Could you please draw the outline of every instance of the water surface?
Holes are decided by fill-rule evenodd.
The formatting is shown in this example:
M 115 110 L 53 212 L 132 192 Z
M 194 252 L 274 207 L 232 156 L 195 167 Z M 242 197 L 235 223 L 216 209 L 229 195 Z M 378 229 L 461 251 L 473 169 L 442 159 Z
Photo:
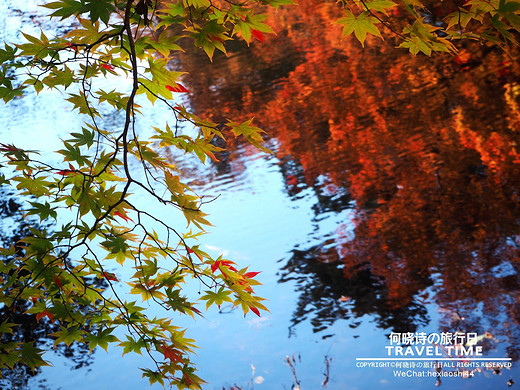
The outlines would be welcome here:
M 489 389 L 505 388 L 517 379 L 520 347 L 519 257 L 520 235 L 520 153 L 517 142 L 520 129 L 518 52 L 508 54 L 490 47 L 463 45 L 458 56 L 415 57 L 396 49 L 391 37 L 384 42 L 371 40 L 363 50 L 357 42 L 340 39 L 340 28 L 330 24 L 337 12 L 333 4 L 304 1 L 270 15 L 277 34 L 264 44 L 234 44 L 228 57 L 217 56 L 212 64 L 201 54 L 187 52 L 177 60 L 190 74 L 184 81 L 190 91 L 189 104 L 195 112 L 216 120 L 252 118 L 269 131 L 268 144 L 276 154 L 264 155 L 228 136 L 227 151 L 218 156 L 221 162 L 203 166 L 174 154 L 171 158 L 190 175 L 192 188 L 217 199 L 205 206 L 215 227 L 200 241 L 204 249 L 215 254 L 222 252 L 242 265 L 261 271 L 258 293 L 268 299 L 270 312 L 259 318 L 223 306 L 220 312 L 213 310 L 197 321 L 178 319 L 200 346 L 196 359 L 208 388 L 290 389 L 299 384 L 301 389 L 393 389 L 408 388 Z M 511 370 L 476 369 L 470 378 L 395 377 L 393 368 L 356 368 L 356 358 L 385 356 L 391 332 L 477 333 L 486 358 L 512 358 Z M 48 354 L 54 365 L 29 380 L 26 388 L 73 389 L 111 388 L 140 389 L 148 387 L 136 368 L 147 364 L 145 357 L 125 355 L 116 349 L 109 352 L 95 351 L 88 363 L 80 367 L 64 354 Z M 28 148 L 58 149 L 58 145 L 35 140 L 56 139 L 80 121 L 67 108 L 45 103 L 60 98 L 50 94 L 17 101 L 1 110 L 1 139 Z M 15 29 L 29 23 L 25 14 L 12 6 L 0 14 L 7 16 L 3 34 L 16 39 Z M 150 119 L 141 123 L 144 132 L 149 122 L 166 120 L 167 113 L 154 111 Z M 462 372 L 459 368 L 446 367 L 443 371 Z

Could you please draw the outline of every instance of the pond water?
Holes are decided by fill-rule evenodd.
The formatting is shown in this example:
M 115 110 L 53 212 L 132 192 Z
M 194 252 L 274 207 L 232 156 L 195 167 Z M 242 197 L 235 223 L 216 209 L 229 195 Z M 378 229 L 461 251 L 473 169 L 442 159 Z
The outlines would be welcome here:
M 219 155 L 219 163 L 203 166 L 175 155 L 171 158 L 193 176 L 191 186 L 201 193 L 218 198 L 205 207 L 214 226 L 200 242 L 204 249 L 215 254 L 222 252 L 243 266 L 260 271 L 258 294 L 268 299 L 269 312 L 257 318 L 224 306 L 193 322 L 179 319 L 200 346 L 195 359 L 208 389 L 347 389 L 399 388 L 495 389 L 518 386 L 520 350 L 519 250 L 520 246 L 520 108 L 520 66 L 517 52 L 506 53 L 489 47 L 465 44 L 457 56 L 414 57 L 396 49 L 391 37 L 384 42 L 370 39 L 363 50 L 356 41 L 340 39 L 341 30 L 330 25 L 337 12 L 333 4 L 304 0 L 299 7 L 288 7 L 270 15 L 277 34 L 262 45 L 233 44 L 228 57 L 217 56 L 211 65 L 202 54 L 187 52 L 178 58 L 183 68 L 191 73 L 183 80 L 190 91 L 189 104 L 196 113 L 219 121 L 225 118 L 247 119 L 254 116 L 257 124 L 268 130 L 268 145 L 276 153 L 267 156 L 229 138 L 228 151 Z M 148 389 L 137 368 L 148 363 L 145 357 L 125 355 L 118 349 L 94 352 L 82 365 L 65 353 L 49 354 L 54 367 L 46 367 L 20 387 L 30 389 Z M 47 152 L 57 149 L 57 144 L 41 140 L 57 139 L 80 121 L 53 93 L 30 96 L 0 109 L 0 141 Z M 453 335 L 457 332 L 477 338 L 475 343 L 463 341 L 466 347 L 482 347 L 482 355 L 471 355 L 477 360 L 452 360 L 441 340 L 433 340 L 443 355 L 424 360 L 426 353 L 399 355 L 389 335 Z M 31 2 L 17 3 L 9 1 L 1 3 L 2 38 L 17 39 L 15 30 L 27 27 L 32 19 L 28 15 L 40 12 Z M 154 111 L 150 121 L 162 121 L 168 114 Z M 511 366 L 500 369 L 485 362 Z

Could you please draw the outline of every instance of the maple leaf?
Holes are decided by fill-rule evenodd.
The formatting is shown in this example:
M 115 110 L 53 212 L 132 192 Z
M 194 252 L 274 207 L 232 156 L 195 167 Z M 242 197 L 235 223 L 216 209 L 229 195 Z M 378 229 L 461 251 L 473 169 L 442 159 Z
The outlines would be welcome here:
M 54 314 L 50 312 L 46 309 L 45 310 L 41 312 L 36 314 L 36 318 L 38 323 L 40 319 L 44 317 L 48 317 L 48 319 L 52 322 L 53 322 Z
M 251 29 L 251 35 L 253 36 L 263 44 L 264 42 L 264 36 L 262 32 L 258 30 L 254 29 Z
M 162 350 L 165 358 L 170 359 L 170 361 L 176 361 L 180 363 L 184 363 L 181 357 L 181 352 L 175 349 L 168 347 L 168 346 L 164 344 L 160 346 Z
M 73 173 L 77 172 L 75 168 L 69 162 L 69 169 L 65 169 L 57 171 L 56 173 L 61 175 L 64 176 L 69 175 Z
M 76 44 L 71 42 L 69 42 L 68 44 L 67 42 L 66 48 L 69 49 L 73 50 L 77 52 L 78 50 L 78 48 Z
M 210 40 L 219 42 L 223 43 L 224 41 L 223 39 L 217 36 L 210 34 L 208 34 L 208 38 L 210 38 Z
M 170 91 L 173 92 L 183 93 L 184 92 L 189 93 L 189 92 L 183 85 L 179 84 L 175 84 L 175 86 L 168 85 L 167 84 L 165 88 Z
M 387 0 L 373 0 L 375 1 L 365 3 L 364 5 L 367 9 L 381 12 L 388 16 L 388 14 L 387 10 L 389 9 L 397 6 L 397 4 L 391 1 Z
M 10 145 L 2 143 L 0 143 L 0 146 L 3 146 L 0 149 L 0 151 L 5 152 L 15 152 L 19 150 L 19 149 L 14 146 L 15 145 Z
M 55 172 L 58 174 L 64 176 L 69 175 L 75 172 L 76 171 L 70 171 L 72 170 L 64 169 L 66 170 L 62 170 Z
M 353 32 L 362 45 L 363 47 L 366 37 L 367 33 L 377 36 L 383 39 L 378 29 L 374 24 L 379 22 L 375 17 L 369 16 L 368 12 L 363 12 L 357 16 L 353 14 L 349 11 L 346 11 L 346 16 L 338 20 L 336 23 L 344 25 L 343 32 L 344 37 L 349 35 Z
M 61 280 L 58 276 L 55 275 L 53 278 L 54 283 L 61 289 L 63 288 Z
M 60 326 L 60 330 L 52 334 L 56 339 L 54 341 L 54 347 L 62 342 L 69 346 L 74 342 L 82 342 L 83 336 L 85 332 L 80 329 L 78 325 L 70 327 L 64 327 Z
M 258 316 L 260 317 L 261 316 L 259 311 L 256 307 L 252 307 L 251 305 L 250 310 Z
M 248 281 L 243 280 L 239 280 L 238 283 L 239 285 L 244 286 L 244 291 L 251 293 L 254 293 L 254 291 L 251 286 L 246 282 Z
M 220 261 L 217 261 L 211 265 L 211 270 L 214 274 L 215 272 L 218 268 L 220 264 Z
M 183 372 L 183 376 L 187 386 L 191 386 L 191 385 L 193 382 L 187 373 Z
M 253 145 L 259 149 L 267 153 L 272 153 L 270 150 L 260 145 L 264 142 L 261 133 L 265 133 L 265 131 L 255 126 L 251 126 L 254 118 L 252 118 L 244 122 L 240 123 L 228 121 L 227 125 L 232 129 L 234 136 L 238 136 L 240 135 L 244 137 Z
M 116 281 L 117 282 L 118 280 L 114 273 L 103 272 L 102 274 L 101 272 L 101 276 L 107 279 L 108 280 Z
M 229 268 L 229 270 L 236 272 L 237 272 L 236 268 L 231 265 L 231 264 L 235 264 L 235 263 L 229 260 L 218 260 L 210 266 L 213 273 L 221 266 L 225 266 Z
M 101 64 L 100 66 L 105 69 L 109 71 L 113 71 L 112 72 L 114 71 L 114 67 L 112 65 L 108 64 Z
M 234 262 L 227 260 L 222 260 L 221 263 L 221 265 L 223 265 L 227 267 L 230 270 L 234 272 L 238 272 L 236 268 L 230 265 L 231 264 L 235 264 Z
M 21 361 L 26 365 L 33 370 L 40 366 L 49 366 L 50 364 L 43 360 L 41 356 L 44 351 L 34 346 L 34 341 L 30 341 L 32 342 L 23 343 L 21 347 L 20 353 Z
M 243 275 L 246 278 L 253 278 L 258 275 L 258 274 L 262 272 L 261 271 L 259 272 L 248 272 Z
M 129 221 L 134 222 L 125 212 L 116 211 L 112 214 L 115 216 L 118 216 L 127 222 Z
M 199 299 L 204 300 L 206 300 L 206 309 L 208 309 L 212 304 L 216 304 L 220 309 L 220 305 L 225 302 L 232 302 L 231 298 L 228 296 L 232 293 L 229 291 L 225 291 L 224 287 L 220 287 L 220 289 L 216 292 L 208 290 L 207 290 L 205 295 L 204 295 Z
M 203 257 L 198 253 L 196 252 L 192 249 L 188 247 L 186 247 L 187 253 L 190 254 L 192 253 L 196 255 L 200 260 L 201 261 L 203 261 Z

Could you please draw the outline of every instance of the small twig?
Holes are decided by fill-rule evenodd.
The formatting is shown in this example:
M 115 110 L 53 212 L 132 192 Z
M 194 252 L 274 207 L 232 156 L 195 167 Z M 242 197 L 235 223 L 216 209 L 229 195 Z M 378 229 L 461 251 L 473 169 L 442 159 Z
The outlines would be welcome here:
M 324 375 L 325 377 L 323 382 L 322 383 L 322 387 L 326 387 L 329 381 L 330 377 L 330 367 L 332 360 L 328 355 L 325 355 L 324 359 L 325 365 L 325 371 Z
M 300 382 L 297 376 L 295 366 L 296 361 L 295 360 L 293 355 L 292 358 L 292 362 L 291 359 L 287 354 L 286 359 L 286 361 L 288 364 L 291 370 L 294 377 L 294 380 L 296 384 L 295 390 L 296 389 L 300 390 Z

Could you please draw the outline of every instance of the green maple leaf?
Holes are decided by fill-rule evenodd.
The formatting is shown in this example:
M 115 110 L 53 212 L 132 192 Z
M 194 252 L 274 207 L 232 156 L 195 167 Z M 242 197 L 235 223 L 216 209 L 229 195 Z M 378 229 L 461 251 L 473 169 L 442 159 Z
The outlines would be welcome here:
M 335 23 L 339 24 L 344 25 L 343 30 L 343 36 L 345 37 L 353 33 L 363 46 L 366 38 L 367 33 L 383 38 L 379 30 L 374 23 L 380 22 L 374 17 L 369 15 L 369 13 L 365 11 L 357 16 L 351 13 L 350 11 L 346 11 L 346 16 L 340 19 Z
M 200 298 L 198 299 L 202 300 L 206 300 L 206 309 L 208 309 L 211 305 L 216 304 L 219 308 L 222 303 L 227 302 L 232 302 L 231 298 L 228 296 L 232 293 L 229 291 L 224 290 L 224 287 L 221 287 L 217 292 L 209 291 L 211 290 L 205 291 L 207 293 Z
M 142 377 L 144 378 L 148 378 L 151 385 L 158 382 L 164 386 L 164 376 L 161 372 L 157 371 L 152 371 L 154 370 L 139 368 L 143 372 Z
M 17 186 L 17 190 L 23 190 L 22 195 L 33 195 L 37 197 L 51 194 L 50 193 L 49 188 L 52 183 L 46 180 L 42 177 L 33 178 L 31 177 L 16 177 L 12 180 L 19 182 Z
M 458 51 L 453 44 L 448 40 L 440 37 L 434 33 L 440 28 L 424 23 L 422 19 L 417 21 L 411 26 L 406 26 L 402 33 L 410 36 L 398 47 L 408 48 L 411 53 L 415 55 L 419 52 L 422 52 L 430 57 L 432 51 L 454 52 Z
M 41 356 L 44 352 L 44 351 L 34 346 L 34 342 L 31 342 L 26 343 L 22 344 L 20 356 L 23 362 L 29 367 L 33 369 L 40 366 L 48 366 L 49 364 L 43 360 Z
M 63 341 L 69 347 L 74 341 L 81 342 L 85 332 L 81 330 L 76 326 L 73 326 L 69 328 L 64 327 L 60 326 L 61 330 L 52 334 L 56 339 L 54 343 L 54 347 L 55 346 Z
M 108 348 L 108 343 L 115 342 L 119 341 L 117 337 L 110 333 L 115 329 L 114 328 L 108 328 L 104 330 L 99 330 L 96 335 L 91 333 L 86 335 L 85 339 L 88 343 L 91 353 L 96 346 L 103 348 L 106 352 Z
M 134 352 L 139 354 L 142 355 L 141 349 L 146 348 L 146 344 L 142 338 L 141 338 L 137 341 L 136 341 L 131 337 L 127 335 L 126 334 L 127 341 L 123 341 L 118 345 L 124 348 L 123 353 L 123 355 L 128 353 L 130 352 Z
M 84 127 L 82 127 L 82 133 L 78 133 L 74 132 L 70 134 L 75 138 L 68 140 L 68 142 L 72 142 L 78 145 L 79 146 L 86 145 L 90 148 L 94 142 L 95 138 L 95 133 L 94 131 L 90 131 Z M 100 96 L 100 102 L 102 98 Z
M 114 7 L 111 2 L 103 0 L 82 0 L 78 1 L 74 0 L 63 0 L 59 1 L 55 1 L 43 6 L 47 8 L 57 10 L 50 15 L 53 16 L 60 17 L 64 19 L 73 15 L 78 15 L 89 12 L 89 17 L 93 22 L 100 20 L 107 24 L 109 20 L 110 13 L 114 11 Z
M 54 219 L 58 218 L 57 217 L 57 212 L 55 211 L 56 207 L 51 209 L 51 205 L 47 202 L 44 204 L 39 203 L 35 202 L 29 202 L 33 207 L 34 208 L 28 210 L 27 215 L 39 215 L 40 219 L 41 222 L 50 216 Z
M 18 326 L 18 324 L 13 323 L 9 323 L 6 321 L 4 321 L 4 322 L 0 324 L 0 334 L 5 334 L 3 333 L 9 334 L 13 334 L 12 328 L 16 326 Z
M 51 14 L 51 16 L 60 17 L 64 19 L 71 16 L 76 13 L 79 13 L 82 7 L 82 3 L 80 1 L 72 0 L 62 0 L 53 2 L 43 5 L 43 7 L 57 10 Z
M 235 136 L 242 136 L 246 138 L 249 142 L 257 148 L 267 153 L 273 153 L 268 149 L 261 145 L 264 141 L 261 135 L 263 133 L 265 133 L 265 131 L 257 127 L 252 125 L 253 118 L 242 123 L 232 122 L 234 121 L 228 121 L 227 126 L 231 127 L 232 131 Z
M 98 19 L 107 24 L 108 24 L 111 12 L 115 11 L 112 2 L 101 0 L 84 0 L 85 4 L 81 11 L 84 12 L 89 12 L 89 18 L 95 23 Z
M 448 24 L 446 28 L 447 30 L 455 25 L 460 27 L 465 28 L 472 19 L 476 19 L 476 14 L 472 13 L 462 8 L 450 14 L 446 18 Z
M 365 2 L 365 5 L 367 9 L 381 12 L 387 15 L 387 10 L 396 6 L 398 5 L 392 1 L 386 0 L 375 0 L 371 2 Z
M 112 236 L 114 237 L 108 237 L 107 240 L 101 243 L 102 246 L 112 253 L 126 252 L 126 251 L 129 247 L 124 237 L 120 236 L 115 236 L 117 237 Z

